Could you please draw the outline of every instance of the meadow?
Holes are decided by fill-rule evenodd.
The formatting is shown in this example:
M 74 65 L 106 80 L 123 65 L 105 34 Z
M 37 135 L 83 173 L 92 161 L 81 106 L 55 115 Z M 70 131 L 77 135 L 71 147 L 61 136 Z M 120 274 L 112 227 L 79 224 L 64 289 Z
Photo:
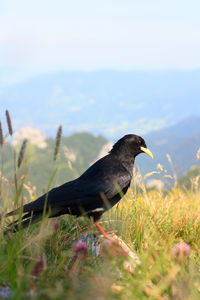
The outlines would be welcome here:
M 45 215 L 42 221 L 16 233 L 3 234 L 3 230 L 12 219 L 4 219 L 4 212 L 20 205 L 22 201 L 31 201 L 36 198 L 37 190 L 32 185 L 25 182 L 25 176 L 18 171 L 17 166 L 16 154 L 14 154 L 14 166 L 13 177 L 17 180 L 11 181 L 4 177 L 2 165 L 1 168 L 1 217 L 0 248 L 0 298 L 23 299 L 124 299 L 200 299 L 200 201 L 199 178 L 194 179 L 190 189 L 180 187 L 174 174 L 172 179 L 175 184 L 168 190 L 161 189 L 147 190 L 143 180 L 138 181 L 138 175 L 135 174 L 131 188 L 117 206 L 105 213 L 100 222 L 101 226 L 106 230 L 114 232 L 137 254 L 141 264 L 135 264 L 131 270 L 125 266 L 124 262 L 129 259 L 125 253 L 118 251 L 114 247 L 102 240 L 103 248 L 99 255 L 95 255 L 88 246 L 77 249 L 77 243 L 85 232 L 89 231 L 98 234 L 95 226 L 86 217 L 76 218 L 69 216 L 64 216 L 57 219 L 48 220 Z M 50 188 L 54 174 L 51 174 L 47 190 Z M 21 197 L 25 191 L 26 198 Z

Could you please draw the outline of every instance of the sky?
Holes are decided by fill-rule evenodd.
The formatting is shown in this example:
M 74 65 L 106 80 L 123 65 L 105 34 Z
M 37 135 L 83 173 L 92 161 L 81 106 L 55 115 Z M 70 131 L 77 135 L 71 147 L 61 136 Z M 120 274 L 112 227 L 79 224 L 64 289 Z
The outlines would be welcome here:
M 200 68 L 200 0 L 194 0 L 138 0 L 69 0 L 33 0 L 0 0 L 0 87 L 24 80 L 30 77 L 45 73 L 68 70 L 92 70 L 105 69 L 128 70 L 165 69 L 195 69 Z

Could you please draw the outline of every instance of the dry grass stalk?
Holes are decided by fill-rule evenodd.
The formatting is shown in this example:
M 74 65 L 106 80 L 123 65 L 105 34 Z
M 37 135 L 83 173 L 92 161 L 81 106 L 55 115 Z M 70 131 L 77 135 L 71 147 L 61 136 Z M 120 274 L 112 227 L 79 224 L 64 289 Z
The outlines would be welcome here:
M 18 160 L 18 167 L 19 169 L 23 160 L 26 148 L 26 147 L 28 140 L 26 139 L 24 139 L 19 153 Z
M 200 147 L 197 152 L 197 155 L 196 156 L 198 161 L 200 158 Z
M 3 133 L 1 121 L 0 122 L 0 145 L 3 146 Z
M 3 131 L 1 123 L 1 120 L 0 122 L 0 145 L 3 146 Z
M 10 136 L 11 135 L 12 137 L 13 131 L 11 120 L 10 115 L 8 110 L 6 110 L 6 116 L 7 124 Z
M 54 161 L 56 161 L 57 156 L 61 140 L 62 132 L 62 126 L 60 125 L 57 132 L 56 139 L 56 144 L 54 154 Z
M 173 174 L 174 182 L 174 186 L 176 187 L 178 183 L 178 181 L 177 174 L 175 169 L 170 155 L 168 154 L 166 154 L 166 156 L 170 164 Z

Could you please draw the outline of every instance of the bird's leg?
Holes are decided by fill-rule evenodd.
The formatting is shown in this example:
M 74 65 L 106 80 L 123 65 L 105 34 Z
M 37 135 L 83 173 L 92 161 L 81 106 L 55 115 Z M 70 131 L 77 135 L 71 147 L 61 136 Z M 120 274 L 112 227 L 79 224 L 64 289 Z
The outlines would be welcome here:
M 126 251 L 120 243 L 120 239 L 115 236 L 107 235 L 105 231 L 103 229 L 99 224 L 98 222 L 94 222 L 95 225 L 99 230 L 102 235 L 112 243 L 106 244 L 102 244 L 104 243 L 100 244 L 103 245 L 104 250 L 110 250 L 111 253 L 115 256 L 127 255 L 128 252 Z
M 103 229 L 99 224 L 98 222 L 94 222 L 95 226 L 99 229 L 100 232 L 105 238 L 110 239 L 112 238 L 108 235 L 106 233 Z

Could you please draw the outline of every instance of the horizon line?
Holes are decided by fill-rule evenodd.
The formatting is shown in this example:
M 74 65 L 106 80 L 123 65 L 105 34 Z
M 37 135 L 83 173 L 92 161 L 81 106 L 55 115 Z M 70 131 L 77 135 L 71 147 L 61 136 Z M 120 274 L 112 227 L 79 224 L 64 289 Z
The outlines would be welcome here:
M 56 74 L 61 73 L 59 74 L 66 73 L 91 73 L 112 72 L 116 72 L 127 73 L 136 72 L 140 73 L 144 72 L 148 73 L 153 72 L 191 72 L 200 71 L 200 66 L 198 67 L 192 68 L 140 68 L 135 68 L 131 69 L 123 68 L 101 68 L 81 69 L 69 69 L 61 70 L 63 69 L 58 70 L 54 70 L 43 72 L 39 72 L 25 76 L 24 77 L 17 80 L 10 80 L 12 81 L 7 80 L 7 84 L 6 82 L 2 83 L 0 81 L 0 88 L 3 89 L 8 87 L 9 86 L 15 85 L 21 83 L 43 76 Z

